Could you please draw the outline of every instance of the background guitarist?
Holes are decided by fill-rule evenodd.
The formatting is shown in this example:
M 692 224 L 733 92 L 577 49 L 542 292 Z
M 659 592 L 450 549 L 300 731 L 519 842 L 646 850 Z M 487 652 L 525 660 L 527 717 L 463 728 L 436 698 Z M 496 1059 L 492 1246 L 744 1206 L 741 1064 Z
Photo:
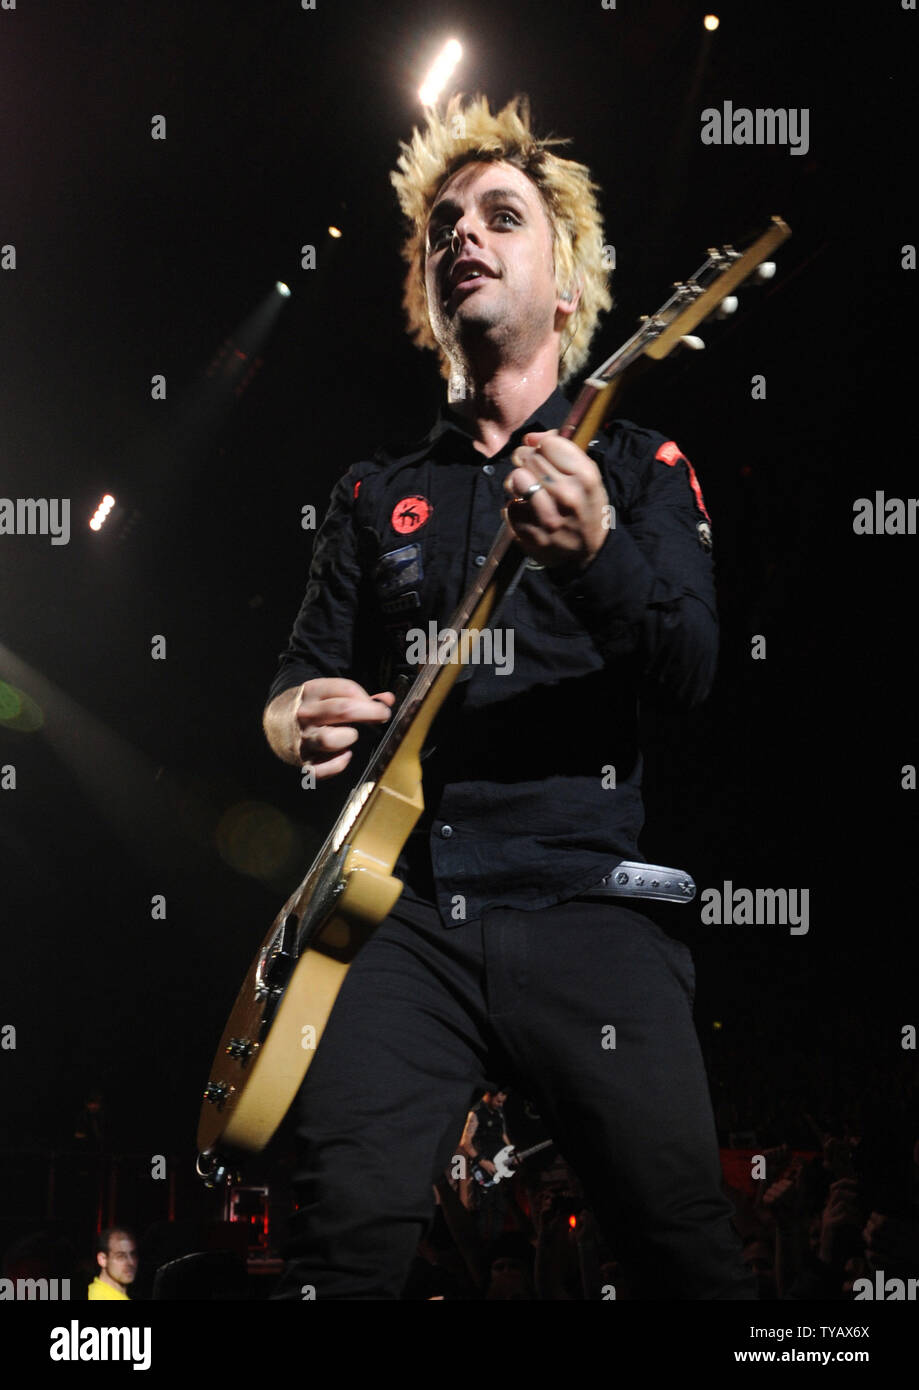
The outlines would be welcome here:
M 499 1180 L 496 1186 L 490 1184 L 496 1173 L 494 1157 L 511 1143 L 508 1133 L 504 1108 L 508 1094 L 502 1090 L 485 1092 L 470 1110 L 456 1153 L 466 1157 L 468 1177 L 460 1181 L 457 1189 L 462 1201 L 475 1215 L 476 1226 L 480 1239 L 487 1241 L 496 1238 L 503 1229 L 510 1184 Z
M 447 621 L 495 536 L 503 505 L 530 566 L 499 619 L 515 634 L 512 670 L 471 665 L 435 728 L 436 749 L 424 762 L 425 811 L 396 868 L 406 891 L 351 968 L 299 1098 L 298 1202 L 280 1295 L 296 1299 L 307 1284 L 323 1299 L 397 1299 L 432 1207 L 432 1184 L 457 1149 L 470 1093 L 500 1075 L 531 1098 L 583 1183 L 607 1239 L 626 1265 L 637 1298 L 753 1299 L 724 1198 L 706 1079 L 691 1014 L 693 967 L 688 950 L 601 883 L 620 862 L 639 858 L 641 759 L 636 740 L 638 681 L 649 682 L 689 706 L 706 698 L 716 662 L 717 629 L 707 516 L 696 476 L 676 445 L 662 435 L 617 421 L 584 452 L 555 433 L 569 410 L 559 384 L 584 367 L 600 313 L 611 307 L 602 226 L 590 172 L 532 135 L 525 98 L 492 115 L 486 101 L 455 98 L 404 146 L 392 179 L 407 221 L 405 309 L 414 341 L 437 352 L 449 396 L 431 432 L 414 446 L 355 465 L 338 481 L 315 545 L 307 592 L 269 697 L 263 725 L 275 754 L 326 779 L 346 770 L 361 732 L 388 721 L 396 676 L 417 673 L 406 657 L 409 630 Z
M 485 1092 L 472 1108 L 468 1116 L 458 1150 L 467 1153 L 472 1168 L 479 1167 L 486 1176 L 493 1176 L 495 1172 L 494 1157 L 499 1151 L 512 1143 L 507 1132 L 504 1108 L 507 1098 L 506 1091 Z

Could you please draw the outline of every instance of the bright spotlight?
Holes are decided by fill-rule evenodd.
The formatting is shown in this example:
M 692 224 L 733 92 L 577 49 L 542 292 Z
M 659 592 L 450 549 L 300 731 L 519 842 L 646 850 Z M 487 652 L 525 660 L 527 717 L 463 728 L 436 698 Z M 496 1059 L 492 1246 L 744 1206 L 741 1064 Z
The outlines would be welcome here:
M 289 287 L 286 283 L 278 281 L 275 288 L 282 297 L 290 297 L 291 291 Z
M 89 523 L 90 529 L 98 532 L 101 528 L 115 504 L 115 498 L 110 494 L 105 494 L 103 498 L 97 507 Z
M 719 26 L 719 17 L 713 14 L 709 14 L 704 17 L 704 27 L 709 31 L 715 31 Z
M 436 102 L 457 65 L 462 54 L 462 48 L 458 41 L 451 39 L 446 43 L 429 70 L 419 90 L 419 99 L 424 106 L 433 106 Z
M 337 227 L 331 224 L 328 228 L 328 234 L 335 239 L 341 238 L 343 235 L 342 231 Z

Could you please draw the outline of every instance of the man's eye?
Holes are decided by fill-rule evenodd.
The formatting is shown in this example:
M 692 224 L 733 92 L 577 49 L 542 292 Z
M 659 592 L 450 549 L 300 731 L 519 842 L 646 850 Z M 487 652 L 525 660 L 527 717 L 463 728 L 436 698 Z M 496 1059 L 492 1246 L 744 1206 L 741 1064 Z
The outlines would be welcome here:
M 450 225 L 445 224 L 436 228 L 429 233 L 430 246 L 431 250 L 439 249 L 447 240 L 452 240 L 454 228 Z M 512 225 L 516 226 L 520 225 L 520 220 L 516 214 L 508 209 L 502 209 L 495 213 L 495 220 L 509 218 Z

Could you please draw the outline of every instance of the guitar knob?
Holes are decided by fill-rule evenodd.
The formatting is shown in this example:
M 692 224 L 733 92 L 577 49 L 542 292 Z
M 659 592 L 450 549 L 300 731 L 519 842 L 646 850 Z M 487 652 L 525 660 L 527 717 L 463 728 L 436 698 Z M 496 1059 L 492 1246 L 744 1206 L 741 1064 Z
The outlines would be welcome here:
M 767 281 L 774 277 L 776 270 L 776 262 L 764 261 L 759 265 L 754 273 L 754 279 L 761 281 Z
M 721 319 L 728 317 L 736 311 L 738 307 L 738 298 L 733 295 L 729 295 L 722 300 L 716 312 L 715 317 Z
M 219 1106 L 226 1100 L 230 1089 L 227 1083 L 209 1081 L 206 1086 L 203 1095 L 203 1099 L 207 1102 Z
M 693 350 L 699 350 L 704 349 L 705 345 L 703 340 L 699 337 L 691 334 L 681 336 L 680 342 Z
M 248 1039 L 232 1037 L 225 1050 L 226 1055 L 238 1060 L 246 1060 L 251 1056 L 254 1050 L 254 1046 Z

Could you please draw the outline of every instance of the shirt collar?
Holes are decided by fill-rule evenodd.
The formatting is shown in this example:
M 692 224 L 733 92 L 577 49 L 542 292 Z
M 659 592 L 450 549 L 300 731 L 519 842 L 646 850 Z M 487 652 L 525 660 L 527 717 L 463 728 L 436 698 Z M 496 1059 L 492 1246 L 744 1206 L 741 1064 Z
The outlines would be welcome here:
M 517 447 L 523 435 L 529 432 L 555 429 L 562 425 L 570 412 L 572 405 L 558 385 L 552 393 L 510 437 L 498 456 L 507 454 Z M 428 451 L 433 451 L 447 444 L 456 445 L 458 435 L 473 449 L 473 440 L 464 419 L 445 404 L 440 407 L 435 423 L 422 442 Z M 476 457 L 482 457 L 479 450 L 475 450 Z

